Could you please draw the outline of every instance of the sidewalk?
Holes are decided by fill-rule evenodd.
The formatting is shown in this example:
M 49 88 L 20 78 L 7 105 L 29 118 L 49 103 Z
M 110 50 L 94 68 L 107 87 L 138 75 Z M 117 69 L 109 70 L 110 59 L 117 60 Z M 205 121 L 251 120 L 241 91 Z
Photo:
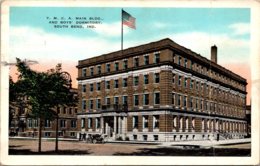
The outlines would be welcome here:
M 168 147 L 173 146 L 197 146 L 203 148 L 208 147 L 212 147 L 222 145 L 227 145 L 238 144 L 247 143 L 251 143 L 251 138 L 248 138 L 244 139 L 236 139 L 220 140 L 219 141 L 213 140 L 196 141 L 190 141 L 174 142 L 163 142 L 160 146 Z

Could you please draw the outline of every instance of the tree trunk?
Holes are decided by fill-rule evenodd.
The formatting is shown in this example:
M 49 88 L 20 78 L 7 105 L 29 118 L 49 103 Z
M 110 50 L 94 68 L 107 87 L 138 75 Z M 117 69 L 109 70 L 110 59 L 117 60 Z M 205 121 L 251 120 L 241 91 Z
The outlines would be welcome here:
M 58 152 L 58 117 L 57 115 L 56 122 L 56 134 L 55 147 L 55 152 Z
M 42 130 L 42 118 L 39 118 L 39 132 L 37 133 L 39 133 L 38 137 L 39 135 L 38 146 L 38 152 L 41 152 L 41 144 Z

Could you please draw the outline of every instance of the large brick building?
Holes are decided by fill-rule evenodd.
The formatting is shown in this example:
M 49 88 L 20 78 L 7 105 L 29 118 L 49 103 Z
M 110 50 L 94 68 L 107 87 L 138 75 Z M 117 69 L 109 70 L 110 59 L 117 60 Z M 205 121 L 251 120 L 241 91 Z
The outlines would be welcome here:
M 120 138 L 128 140 L 151 141 L 167 141 L 190 140 L 216 139 L 217 137 L 236 138 L 240 138 L 246 136 L 246 121 L 245 117 L 246 97 L 246 87 L 247 83 L 245 79 L 217 64 L 217 46 L 211 47 L 211 61 L 194 52 L 178 44 L 167 38 L 162 40 L 91 58 L 79 61 L 77 68 L 78 68 L 79 111 L 77 115 L 78 121 L 78 134 L 105 133 L 111 138 L 115 139 Z

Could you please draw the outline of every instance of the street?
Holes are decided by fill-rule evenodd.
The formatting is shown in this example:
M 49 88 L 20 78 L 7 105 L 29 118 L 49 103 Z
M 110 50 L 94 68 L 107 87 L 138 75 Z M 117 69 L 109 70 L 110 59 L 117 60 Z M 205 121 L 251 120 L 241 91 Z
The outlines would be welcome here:
M 40 153 L 37 152 L 38 146 L 38 140 L 9 139 L 9 155 L 37 155 L 41 154 L 48 155 L 90 155 L 97 156 L 101 155 L 108 156 L 118 155 L 137 156 L 250 156 L 251 152 L 251 144 L 249 143 L 233 145 L 228 145 L 216 146 L 202 149 L 198 148 L 177 148 L 172 146 L 166 147 L 162 147 L 157 145 L 139 144 L 114 143 L 96 144 L 88 144 L 83 142 L 71 141 L 59 141 L 59 152 L 55 152 L 55 142 L 52 140 L 42 140 L 42 152 Z

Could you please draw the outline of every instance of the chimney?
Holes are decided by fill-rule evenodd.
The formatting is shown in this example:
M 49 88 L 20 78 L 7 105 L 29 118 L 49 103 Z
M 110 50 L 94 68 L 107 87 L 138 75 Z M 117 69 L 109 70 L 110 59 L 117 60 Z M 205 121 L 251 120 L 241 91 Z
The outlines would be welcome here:
M 216 64 L 217 62 L 217 47 L 215 45 L 211 47 L 211 61 L 215 62 Z

